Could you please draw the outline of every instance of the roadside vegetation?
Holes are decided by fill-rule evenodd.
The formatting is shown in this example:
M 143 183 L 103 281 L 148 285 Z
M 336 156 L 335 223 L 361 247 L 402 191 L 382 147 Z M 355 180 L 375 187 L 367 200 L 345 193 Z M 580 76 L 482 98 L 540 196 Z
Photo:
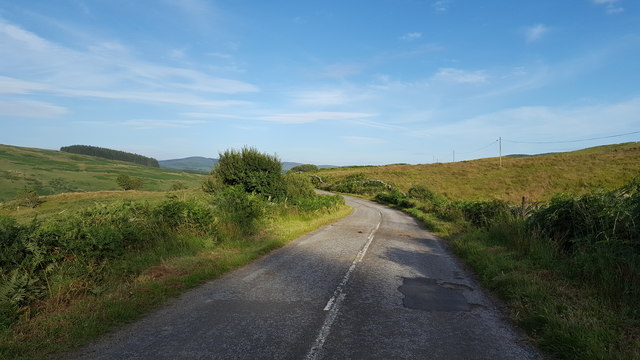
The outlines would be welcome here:
M 584 150 L 575 154 L 553 154 L 554 162 L 569 164 L 585 158 L 580 154 L 588 154 L 592 159 L 584 165 L 590 172 L 581 171 L 572 185 L 565 176 L 546 183 L 547 189 L 534 189 L 541 183 L 532 176 L 530 187 L 522 194 L 545 194 L 540 198 L 512 197 L 520 201 L 509 202 L 510 197 L 492 193 L 493 186 L 477 187 L 469 200 L 460 198 L 468 189 L 457 192 L 450 190 L 446 195 L 434 190 L 424 179 L 416 183 L 386 183 L 392 176 L 380 178 L 375 176 L 388 173 L 390 169 L 362 168 L 336 176 L 337 171 L 315 173 L 320 179 L 319 187 L 330 190 L 358 194 L 403 210 L 420 220 L 428 229 L 445 238 L 452 249 L 477 275 L 480 282 L 503 300 L 513 321 L 528 332 L 535 343 L 550 355 L 566 359 L 640 359 L 640 227 L 640 161 L 631 164 L 616 153 L 625 152 L 634 159 L 638 145 L 623 144 L 606 148 Z M 608 165 L 610 179 L 588 189 L 584 185 L 592 172 L 597 179 L 601 170 L 589 167 L 599 157 L 604 159 L 614 157 L 620 161 Z M 492 171 L 487 172 L 488 179 L 481 179 L 474 167 L 484 164 L 449 164 L 449 171 L 480 184 L 495 179 Z M 508 170 L 509 163 L 505 161 L 501 184 L 514 184 L 522 174 Z M 520 168 L 525 169 L 527 160 L 535 168 L 549 160 L 534 158 L 518 159 Z M 551 195 L 548 189 L 564 188 L 568 190 Z M 440 173 L 442 165 L 433 165 L 434 172 Z M 569 167 L 580 168 L 576 162 Z
M 266 253 L 309 231 L 347 215 L 350 211 L 340 196 L 317 196 L 308 177 L 297 174 L 282 175 L 279 159 L 250 148 L 225 152 L 201 189 L 179 190 L 168 192 L 115 191 L 92 194 L 66 194 L 47 197 L 39 208 L 19 208 L 14 200 L 0 205 L 0 358 L 15 359 L 42 358 L 86 343 L 117 325 L 132 321 L 167 299 Z

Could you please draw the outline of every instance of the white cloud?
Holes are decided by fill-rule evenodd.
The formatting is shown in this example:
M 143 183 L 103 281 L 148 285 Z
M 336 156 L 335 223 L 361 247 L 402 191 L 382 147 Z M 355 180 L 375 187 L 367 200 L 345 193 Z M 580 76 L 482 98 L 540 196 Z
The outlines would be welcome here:
M 588 104 L 580 106 L 561 106 L 557 107 L 541 106 L 527 106 L 507 109 L 471 117 L 459 122 L 429 128 L 422 131 L 413 132 L 412 135 L 439 138 L 446 137 L 457 138 L 461 144 L 467 142 L 461 138 L 470 138 L 466 141 L 486 143 L 500 136 L 508 140 L 538 142 L 568 141 L 596 137 L 607 136 L 637 130 L 637 117 L 640 112 L 640 96 L 623 102 L 610 104 Z
M 0 76 L 0 94 L 27 94 L 33 91 L 38 91 L 45 90 L 48 88 L 41 84 L 35 82 L 25 81 L 4 76 Z
M 485 72 L 480 70 L 476 71 L 468 71 L 459 69 L 451 68 L 442 68 L 433 76 L 432 80 L 447 82 L 461 83 L 468 84 L 480 84 L 488 82 L 488 77 Z
M 436 12 L 443 13 L 448 11 L 450 4 L 454 1 L 450 0 L 438 0 L 440 1 L 435 1 L 432 5 L 432 7 Z
M 135 56 L 134 52 L 122 44 L 115 42 L 96 42 L 87 49 L 79 50 L 58 45 L 19 27 L 0 20 L 0 46 L 3 50 L 3 55 L 0 59 L 0 68 L 12 74 L 13 78 L 0 77 L 0 93 L 25 94 L 38 91 L 43 91 L 66 96 L 84 96 L 135 101 L 171 103 L 189 105 L 216 106 L 240 105 L 247 103 L 224 100 L 217 101 L 202 98 L 200 93 L 223 94 L 234 94 L 260 91 L 255 85 L 237 80 L 217 77 L 201 71 L 164 65 L 143 60 Z
M 365 113 L 343 112 L 308 112 L 304 113 L 279 114 L 268 116 L 264 116 L 256 118 L 258 120 L 270 121 L 274 122 L 292 124 L 310 123 L 313 122 L 327 120 L 346 120 L 366 118 L 375 116 L 375 114 Z
M 608 14 L 616 14 L 624 12 L 624 8 L 618 5 L 619 1 L 620 0 L 593 0 L 593 4 L 594 3 L 598 5 L 604 5 L 605 9 Z
M 342 79 L 351 76 L 356 75 L 360 73 L 364 70 L 364 66 L 360 64 L 346 63 L 340 63 L 338 64 L 333 64 L 325 67 L 320 75 L 321 77 Z
M 56 118 L 69 113 L 66 108 L 38 101 L 22 100 L 11 100 L 7 101 L 0 101 L 0 117 L 18 117 L 41 118 Z
M 247 120 L 251 118 L 245 116 L 241 116 L 228 114 L 219 113 L 197 112 L 187 112 L 180 115 L 193 118 L 212 119 L 230 119 Z
M 154 120 L 141 119 L 137 120 L 129 120 L 122 123 L 123 125 L 133 127 L 137 129 L 142 130 L 162 128 L 188 128 L 200 124 L 204 123 L 204 121 L 192 120 Z
M 346 103 L 353 99 L 342 89 L 330 89 L 328 90 L 314 90 L 298 92 L 292 95 L 296 102 L 300 104 L 307 105 L 321 106 L 330 105 L 337 105 Z
M 534 42 L 540 40 L 543 36 L 549 32 L 549 28 L 543 24 L 537 24 L 530 27 L 525 30 L 525 37 L 528 42 Z
M 411 33 L 407 33 L 401 36 L 400 39 L 406 41 L 410 41 L 419 39 L 422 37 L 422 33 L 418 32 L 409 32 Z
M 388 141 L 383 139 L 370 137 L 352 136 L 342 136 L 341 138 L 345 140 L 349 143 L 356 145 L 371 145 L 387 143 Z

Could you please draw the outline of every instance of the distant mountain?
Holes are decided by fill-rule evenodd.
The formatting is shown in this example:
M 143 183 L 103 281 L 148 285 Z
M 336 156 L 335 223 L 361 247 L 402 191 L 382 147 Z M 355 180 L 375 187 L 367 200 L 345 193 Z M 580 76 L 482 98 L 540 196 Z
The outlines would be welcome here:
M 160 167 L 163 168 L 190 172 L 209 173 L 218 161 L 218 159 L 202 157 L 196 157 L 189 157 L 181 159 L 163 160 L 159 161 Z M 292 162 L 282 162 L 282 167 L 285 172 L 298 165 L 302 165 L 302 163 Z M 318 168 L 334 168 L 337 166 L 327 165 L 319 165 Z
M 194 156 L 196 157 L 189 157 L 180 159 L 162 160 L 158 161 L 161 168 L 184 171 L 193 172 L 205 173 L 209 173 L 218 161 L 218 159 L 202 157 Z

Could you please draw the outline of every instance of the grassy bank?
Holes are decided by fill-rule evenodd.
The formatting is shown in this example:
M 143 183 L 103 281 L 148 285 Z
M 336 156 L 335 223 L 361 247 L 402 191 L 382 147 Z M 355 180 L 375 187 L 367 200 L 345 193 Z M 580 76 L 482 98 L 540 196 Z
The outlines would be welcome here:
M 111 194 L 99 193 L 90 206 L 86 208 L 87 194 L 76 196 L 76 202 L 70 200 L 71 195 L 49 203 L 59 203 L 60 209 L 49 208 L 45 211 L 46 219 L 34 222 L 23 221 L 33 214 L 17 214 L 19 218 L 0 217 L 0 234 L 2 238 L 0 302 L 3 323 L 0 327 L 0 359 L 37 359 L 84 344 L 118 325 L 132 321 L 174 296 L 236 267 L 241 266 L 303 234 L 346 215 L 351 211 L 338 197 L 319 197 L 305 200 L 304 206 L 269 203 L 243 191 L 229 189 L 212 195 L 191 191 L 175 192 L 145 199 L 144 193 L 125 192 L 127 196 L 141 197 L 134 201 L 110 198 Z
M 571 152 L 522 158 L 504 157 L 500 168 L 498 158 L 490 158 L 459 162 L 416 165 L 397 165 L 327 169 L 315 172 L 328 185 L 335 185 L 348 177 L 362 175 L 363 178 L 379 180 L 392 185 L 401 191 L 406 193 L 413 185 L 422 185 L 450 200 L 489 200 L 495 198 L 517 203 L 524 197 L 537 201 L 546 201 L 556 194 L 563 192 L 583 194 L 598 188 L 610 190 L 620 187 L 636 176 L 640 170 L 640 142 L 602 146 Z M 346 188 L 345 192 L 353 192 Z M 378 190 L 370 193 L 375 194 Z
M 72 192 L 90 192 L 121 189 L 116 182 L 117 176 L 123 174 L 142 178 L 144 182 L 142 190 L 153 191 L 167 191 L 173 186 L 179 184 L 187 188 L 199 188 L 204 180 L 203 175 L 185 173 L 115 161 L 89 156 L 73 154 L 57 151 L 4 145 L 0 145 L 0 201 L 15 200 L 17 192 L 26 187 L 32 188 L 40 195 L 48 195 Z
M 638 298 L 623 299 L 614 292 L 609 292 L 607 284 L 596 284 L 591 280 L 585 280 L 583 275 L 577 274 L 575 267 L 577 263 L 559 255 L 554 246 L 521 230 L 522 223 L 515 223 L 495 225 L 488 229 L 476 230 L 452 239 L 450 243 L 453 250 L 477 275 L 482 285 L 496 294 L 504 301 L 511 319 L 531 336 L 539 347 L 549 354 L 564 359 L 640 359 L 640 314 L 637 306 Z M 625 281 L 614 275 L 613 281 Z

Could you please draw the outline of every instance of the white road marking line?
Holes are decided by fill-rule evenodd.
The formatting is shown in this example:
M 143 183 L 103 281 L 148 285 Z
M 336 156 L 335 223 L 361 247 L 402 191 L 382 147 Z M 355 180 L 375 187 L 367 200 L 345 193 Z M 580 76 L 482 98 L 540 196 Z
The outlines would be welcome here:
M 381 224 L 382 220 L 382 213 L 380 212 L 380 219 L 378 223 L 368 236 L 368 240 L 364 247 L 359 251 L 351 265 L 332 295 L 323 310 L 328 311 L 323 324 L 313 345 L 305 359 L 310 360 L 316 359 L 326 340 L 330 332 L 332 326 L 336 319 L 343 301 L 346 296 L 344 289 L 357 265 L 357 264 L 361 262 L 373 240 L 375 235 Z

